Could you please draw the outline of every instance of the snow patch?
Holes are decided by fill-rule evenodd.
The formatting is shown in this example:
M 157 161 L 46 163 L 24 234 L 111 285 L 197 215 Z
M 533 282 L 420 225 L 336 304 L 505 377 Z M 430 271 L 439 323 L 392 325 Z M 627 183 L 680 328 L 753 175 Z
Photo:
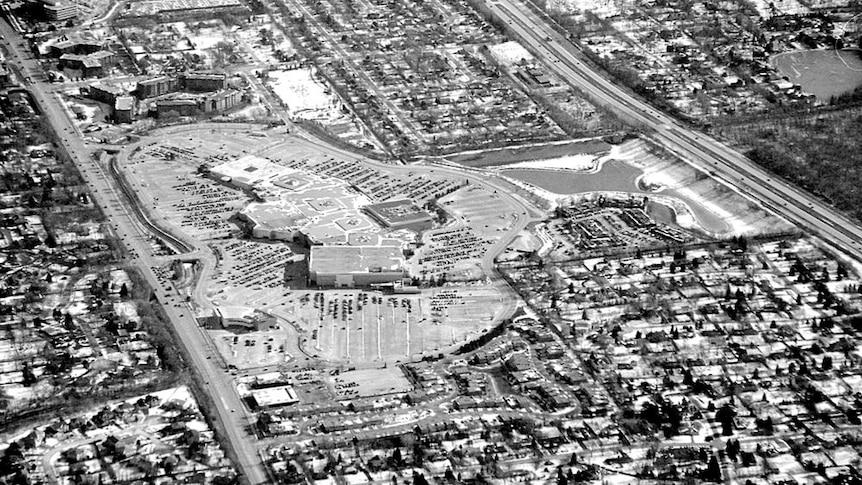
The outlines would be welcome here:
M 513 168 L 522 169 L 542 169 L 555 170 L 578 171 L 586 172 L 589 171 L 595 171 L 599 165 L 599 157 L 587 154 L 578 154 L 550 159 L 528 161 L 507 165 L 505 169 Z

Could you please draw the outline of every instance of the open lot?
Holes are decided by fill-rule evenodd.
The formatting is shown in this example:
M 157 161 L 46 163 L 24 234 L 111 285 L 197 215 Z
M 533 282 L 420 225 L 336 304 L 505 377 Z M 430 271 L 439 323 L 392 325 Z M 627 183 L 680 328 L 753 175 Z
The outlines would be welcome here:
M 220 294 L 217 301 L 224 305 L 243 305 L 263 309 L 288 321 L 300 331 L 300 345 L 305 353 L 324 360 L 360 363 L 374 361 L 404 361 L 460 344 L 489 328 L 501 317 L 497 312 L 501 296 L 492 288 L 481 284 L 427 290 L 421 295 L 405 295 L 385 296 L 381 293 L 357 290 L 345 291 L 288 291 L 268 289 L 253 290 L 241 288 Z M 255 367 L 272 363 L 276 356 L 260 357 L 260 350 L 247 350 L 240 341 L 237 347 L 229 348 L 219 344 L 220 349 L 228 360 L 238 360 L 237 366 Z
M 444 227 L 428 231 L 423 234 L 423 246 L 417 251 L 418 257 L 411 262 L 411 272 L 417 274 L 426 279 L 475 279 L 482 276 L 480 263 L 488 248 L 510 230 L 519 215 L 516 208 L 508 203 L 494 190 L 481 186 L 473 185 L 459 190 L 439 199 L 438 204 L 452 217 Z
M 142 199 L 169 224 L 180 229 L 186 234 L 198 240 L 208 240 L 225 237 L 238 232 L 237 226 L 227 221 L 233 214 L 247 204 L 248 197 L 240 191 L 232 189 L 190 171 L 190 166 L 178 164 L 171 160 L 149 158 L 133 163 L 130 168 L 134 184 L 144 187 Z
M 343 372 L 329 378 L 328 382 L 337 397 L 368 397 L 386 394 L 401 393 L 411 390 L 412 386 L 399 367 L 393 367 L 378 369 L 363 369 Z
M 228 365 L 232 365 L 239 369 L 254 368 L 280 364 L 292 361 L 296 357 L 287 352 L 291 344 L 296 341 L 296 332 L 290 327 L 264 332 L 251 332 L 238 335 L 230 331 L 214 330 L 209 332 L 218 350 Z

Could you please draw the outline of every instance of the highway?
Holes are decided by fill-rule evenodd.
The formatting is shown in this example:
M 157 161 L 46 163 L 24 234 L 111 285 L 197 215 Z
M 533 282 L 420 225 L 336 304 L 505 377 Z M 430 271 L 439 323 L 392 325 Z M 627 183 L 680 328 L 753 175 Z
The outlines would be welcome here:
M 654 130 L 652 138 L 685 161 L 717 178 L 753 201 L 839 249 L 858 261 L 862 261 L 862 229 L 854 222 L 819 199 L 770 174 L 740 153 L 726 146 L 717 140 L 683 125 L 596 72 L 590 65 L 582 61 L 581 49 L 556 31 L 545 16 L 539 15 L 520 0 L 496 0 L 487 3 L 494 15 L 504 22 L 550 70 L 583 92 L 592 101 L 609 109 L 625 120 Z

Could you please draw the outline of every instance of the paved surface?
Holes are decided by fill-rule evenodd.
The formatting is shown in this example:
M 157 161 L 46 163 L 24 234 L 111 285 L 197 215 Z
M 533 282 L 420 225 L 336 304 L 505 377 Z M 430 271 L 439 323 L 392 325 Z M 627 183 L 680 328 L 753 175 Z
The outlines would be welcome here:
M 708 172 L 766 208 L 825 240 L 858 260 L 862 260 L 862 229 L 846 217 L 810 194 L 806 193 L 771 175 L 741 154 L 706 135 L 686 127 L 662 113 L 594 71 L 592 67 L 582 61 L 583 55 L 578 48 L 553 29 L 547 18 L 536 13 L 520 0 L 498 0 L 487 3 L 492 12 L 511 28 L 514 33 L 558 75 L 580 89 L 592 100 L 611 109 L 624 119 L 654 130 L 653 138 L 691 164 Z

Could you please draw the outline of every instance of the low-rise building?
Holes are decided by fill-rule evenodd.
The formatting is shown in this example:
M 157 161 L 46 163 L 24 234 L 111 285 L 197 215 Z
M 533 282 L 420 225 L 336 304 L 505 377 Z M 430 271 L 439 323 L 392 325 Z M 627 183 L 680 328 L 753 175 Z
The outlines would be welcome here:
M 134 120 L 135 98 L 131 96 L 122 96 L 117 98 L 116 99 L 113 108 L 113 118 L 116 123 L 132 123 Z
M 50 21 L 64 21 L 76 18 L 78 14 L 78 8 L 76 3 L 64 1 L 65 0 L 42 0 L 42 6 L 45 17 Z
M 161 117 L 174 114 L 180 116 L 192 116 L 198 113 L 198 103 L 193 99 L 170 99 L 166 100 L 160 100 L 156 102 L 156 113 L 158 117 Z
M 347 287 L 366 286 L 391 283 L 403 279 L 405 275 L 404 264 L 404 257 L 400 249 L 395 247 L 353 246 L 313 246 L 311 249 L 309 265 L 310 280 L 314 284 L 322 286 Z
M 193 92 L 205 92 L 225 90 L 227 87 L 227 76 L 223 73 L 190 72 L 180 77 L 185 90 Z
M 138 82 L 135 92 L 139 99 L 146 99 L 171 93 L 180 89 L 180 83 L 177 78 L 166 76 L 159 76 L 157 77 Z
M 66 68 L 70 69 L 81 70 L 84 77 L 98 76 L 104 72 L 104 68 L 113 64 L 116 58 L 114 53 L 109 51 L 98 51 L 92 54 L 63 54 L 59 59 L 59 65 L 61 69 Z
M 399 229 L 407 229 L 419 232 L 429 229 L 433 227 L 433 220 L 430 214 L 416 205 L 411 201 L 407 199 L 402 199 L 372 204 L 364 207 L 363 210 L 384 227 L 388 229 L 398 230 Z
M 250 393 L 258 408 L 269 408 L 288 405 L 299 402 L 297 395 L 292 386 L 280 386 L 276 387 L 268 387 L 254 390 Z
M 112 85 L 100 83 L 96 83 L 89 86 L 88 96 L 93 99 L 113 106 L 118 97 L 126 95 L 125 91 L 118 87 Z

